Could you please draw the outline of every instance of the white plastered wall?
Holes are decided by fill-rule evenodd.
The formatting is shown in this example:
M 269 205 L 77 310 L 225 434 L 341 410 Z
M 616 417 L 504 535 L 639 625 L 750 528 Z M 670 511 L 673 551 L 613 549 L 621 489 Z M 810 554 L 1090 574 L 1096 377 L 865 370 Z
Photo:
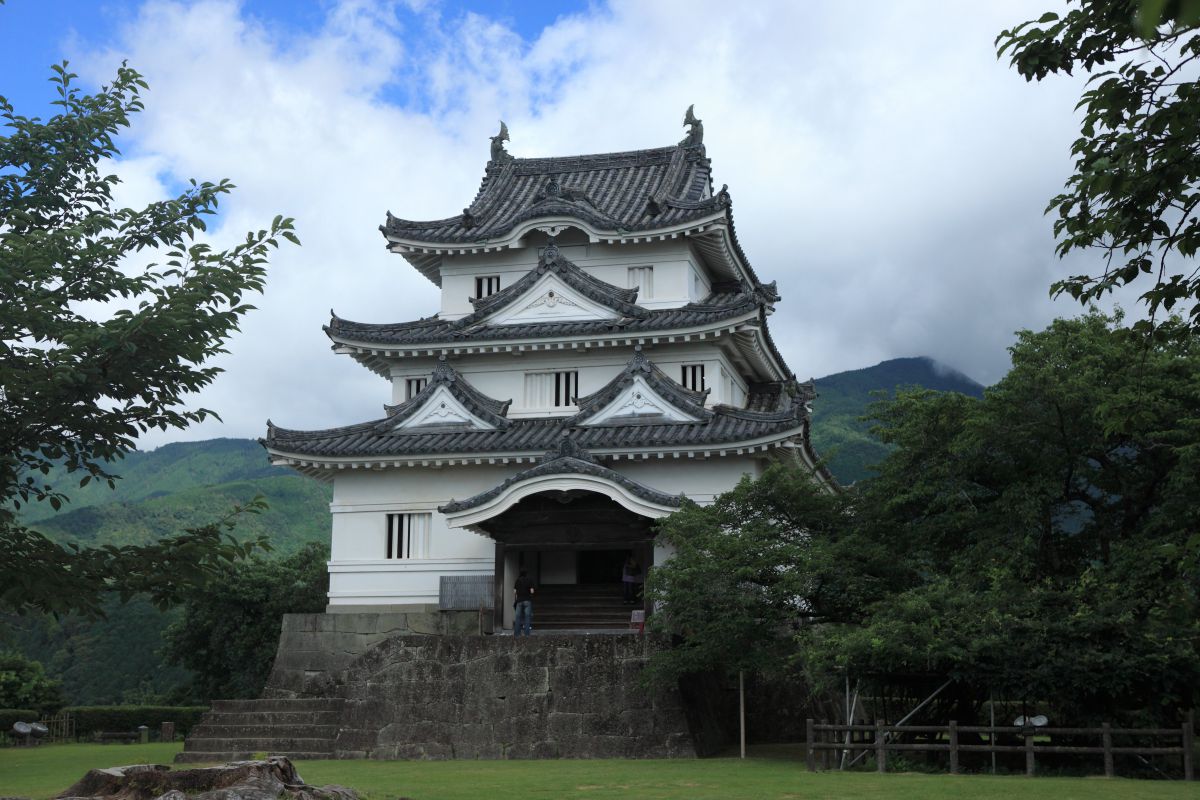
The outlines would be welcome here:
M 579 374 L 578 395 L 585 396 L 599 390 L 620 373 L 634 353 L 633 347 L 614 347 L 583 352 L 572 350 L 458 356 L 450 358 L 449 363 L 483 394 L 499 400 L 513 400 L 507 415 L 514 418 L 552 414 L 568 415 L 574 413 L 575 407 L 561 409 L 531 408 L 525 404 L 525 374 L 529 372 L 547 372 L 559 370 L 577 370 Z M 678 383 L 681 379 L 683 364 L 703 364 L 709 393 L 707 405 L 724 403 L 740 407 L 745 404 L 747 384 L 724 350 L 714 342 L 648 345 L 643 347 L 644 353 L 669 377 Z M 392 371 L 392 403 L 399 403 L 405 399 L 405 382 L 409 377 L 428 377 L 437 361 L 433 356 L 396 361 Z
M 694 299 L 693 273 L 700 274 L 703 285 L 708 286 L 709 279 L 701 262 L 686 242 L 680 239 L 630 245 L 587 243 L 570 244 L 565 236 L 559 246 L 561 255 L 594 277 L 621 288 L 628 288 L 629 267 L 653 267 L 653 289 L 650 296 L 639 295 L 638 304 L 647 308 L 666 308 L 682 306 Z M 471 314 L 474 309 L 469 300 L 475 293 L 475 277 L 499 275 L 501 289 L 508 288 L 536 266 L 540 249 L 532 246 L 490 253 L 445 256 L 441 266 L 442 288 L 441 318 L 450 320 Z
M 437 507 L 454 499 L 462 499 L 491 488 L 529 465 L 460 466 L 438 469 L 415 467 L 340 472 L 335 476 L 330 574 L 330 605 L 432 605 L 438 602 L 440 575 L 494 575 L 495 544 L 490 538 L 462 529 L 449 527 Z M 668 494 L 684 493 L 701 504 L 711 502 L 714 496 L 734 486 L 743 474 L 758 475 L 762 462 L 749 456 L 703 459 L 654 460 L 646 462 L 620 462 L 616 469 L 629 477 Z M 430 544 L 427 558 L 386 560 L 386 517 L 387 513 L 432 513 Z M 509 554 L 508 584 L 515 574 L 516 554 Z M 668 555 L 665 549 L 655 546 L 656 564 Z M 511 625 L 511 610 L 505 602 L 505 625 Z M 511 585 L 505 584 L 505 598 L 511 597 Z

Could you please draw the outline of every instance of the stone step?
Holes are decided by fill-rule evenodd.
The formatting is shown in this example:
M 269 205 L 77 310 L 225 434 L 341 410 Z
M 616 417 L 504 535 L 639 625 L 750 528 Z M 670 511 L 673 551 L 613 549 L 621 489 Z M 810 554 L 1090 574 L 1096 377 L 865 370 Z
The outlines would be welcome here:
M 607 618 L 618 619 L 623 618 L 628 620 L 638 606 L 619 606 L 615 608 L 533 608 L 533 619 L 546 619 L 550 618 L 563 619 L 587 618 L 587 616 L 603 616 Z
M 226 739 L 270 737 L 275 738 L 336 738 L 340 726 L 336 724 L 318 725 L 292 724 L 277 724 L 273 718 L 268 718 L 262 722 L 247 724 L 213 724 L 206 720 L 191 730 L 190 737 L 205 739 L 209 738 Z
M 205 738 L 192 735 L 185 740 L 184 751 L 211 752 L 317 752 L 332 754 L 335 738 L 281 737 L 270 736 L 256 737 Z
M 254 752 L 242 752 L 228 751 L 216 752 L 182 751 L 175 754 L 174 763 L 222 763 L 234 761 L 251 760 L 254 756 Z
M 265 712 L 257 711 L 217 712 L 208 712 L 203 718 L 202 724 L 227 725 L 240 725 L 271 724 L 304 726 L 335 725 L 340 721 L 340 711 L 286 711 Z
M 613 622 L 596 621 L 582 622 L 578 621 L 546 622 L 539 622 L 535 619 L 533 627 L 534 631 L 561 630 L 626 630 L 629 626 L 628 620 L 619 623 Z
M 174 759 L 175 763 L 224 763 L 233 761 L 248 760 L 254 758 L 255 752 L 231 751 L 184 751 L 176 754 Z M 332 754 L 327 752 L 287 751 L 280 751 L 273 750 L 267 751 L 269 755 L 277 755 L 286 757 L 293 761 L 312 760 L 328 760 L 333 758 Z
M 317 698 L 288 698 L 284 699 L 261 699 L 213 700 L 211 710 L 215 712 L 244 712 L 248 713 L 318 711 L 340 711 L 345 702 L 341 699 Z

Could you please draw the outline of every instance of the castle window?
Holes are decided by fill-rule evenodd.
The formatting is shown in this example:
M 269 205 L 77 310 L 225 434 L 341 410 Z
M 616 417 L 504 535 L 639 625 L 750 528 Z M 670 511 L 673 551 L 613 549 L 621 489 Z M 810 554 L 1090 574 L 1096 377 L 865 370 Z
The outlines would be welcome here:
M 420 378 L 410 378 L 406 379 L 406 385 L 405 399 L 410 400 L 422 391 L 427 384 L 428 378 L 422 377 Z
M 639 289 L 638 300 L 644 300 L 653 297 L 653 267 L 632 267 L 628 269 L 628 288 L 634 288 Z
M 386 517 L 386 535 L 385 558 L 389 560 L 428 558 L 432 513 L 388 513 Z
M 482 299 L 491 296 L 500 290 L 500 277 L 498 276 L 481 276 L 475 278 L 475 299 Z
M 683 386 L 694 391 L 704 391 L 706 387 L 705 380 L 705 368 L 703 364 L 684 364 L 681 369 L 681 382 Z
M 572 406 L 578 390 L 578 372 L 573 370 L 541 373 L 527 373 L 525 377 L 525 394 L 526 406 L 530 408 L 560 408 Z

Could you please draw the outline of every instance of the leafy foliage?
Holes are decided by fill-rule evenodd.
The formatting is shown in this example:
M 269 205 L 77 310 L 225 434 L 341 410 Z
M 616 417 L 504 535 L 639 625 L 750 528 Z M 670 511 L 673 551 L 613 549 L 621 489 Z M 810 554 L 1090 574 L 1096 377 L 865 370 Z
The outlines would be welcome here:
M 211 587 L 194 590 L 184 602 L 182 618 L 170 626 L 165 635 L 167 660 L 192 670 L 196 676 L 193 694 L 197 699 L 258 697 L 270 672 L 278 641 L 278 626 L 282 613 L 322 613 L 327 603 L 328 578 L 327 571 L 328 548 L 313 542 L 288 558 L 256 559 L 228 568 L 222 579 Z
M 1009 54 L 1012 66 L 1028 80 L 1041 80 L 1052 74 L 1084 71 L 1091 74 L 1078 106 L 1082 111 L 1081 134 L 1072 147 L 1076 167 L 1063 192 L 1051 200 L 1047 211 L 1058 215 L 1054 224 L 1060 256 L 1080 248 L 1101 248 L 1106 258 L 1102 274 L 1076 275 L 1054 284 L 1053 293 L 1066 293 L 1085 303 L 1149 274 L 1156 283 L 1141 295 L 1153 314 L 1187 303 L 1191 327 L 1200 327 L 1200 275 L 1195 258 L 1200 242 L 1200 88 L 1200 4 L 1190 0 L 1080 0 L 1078 7 L 1061 16 L 1052 12 L 1003 32 L 997 38 L 999 55 Z M 1152 323 L 1138 322 L 1139 329 Z
M 838 684 L 846 673 L 881 685 L 906 681 L 926 686 L 955 678 L 956 718 L 967 720 L 991 694 L 1054 704 L 1057 716 L 1086 722 L 1137 714 L 1164 720 L 1200 701 L 1200 514 L 1195 498 L 1200 462 L 1200 340 L 1178 321 L 1156 342 L 1120 327 L 1120 320 L 1093 313 L 1078 320 L 1058 320 L 1042 333 L 1020 332 L 1010 373 L 981 399 L 924 390 L 905 391 L 877 408 L 879 436 L 894 449 L 875 476 L 842 497 L 820 494 L 807 475 L 775 467 L 756 482 L 744 482 L 708 508 L 690 507 L 662 523 L 678 554 L 650 578 L 654 596 L 668 605 L 667 624 L 685 638 L 662 673 L 797 659 L 815 686 Z
M 0 295 L 21 300 L 0 305 L 0 557 L 0 608 L 100 615 L 102 594 L 115 589 L 124 599 L 143 592 L 162 606 L 174 601 L 183 587 L 209 578 L 231 561 L 247 556 L 265 542 L 240 542 L 227 535 L 238 515 L 261 507 L 251 502 L 211 524 L 187 530 L 149 545 L 82 549 L 58 545 L 18 523 L 13 510 L 32 501 L 60 508 L 67 495 L 45 478 L 60 467 L 84 486 L 93 480 L 116 483 L 110 466 L 132 447 L 136 434 L 154 428 L 181 428 L 213 415 L 208 409 L 189 410 L 183 404 L 186 395 L 210 384 L 220 369 L 208 364 L 251 308 L 244 295 L 263 289 L 267 254 L 282 238 L 296 242 L 291 219 L 280 218 L 226 250 L 217 250 L 198 239 L 231 183 L 193 183 L 182 195 L 138 209 L 115 208 L 112 193 L 119 179 L 101 172 L 105 162 L 119 154 L 113 138 L 143 106 L 139 95 L 146 85 L 138 73 L 122 65 L 113 83 L 90 96 L 79 92 L 65 64 L 54 68 L 58 112 L 47 121 L 18 115 L 8 101 L 0 97 L 0 115 L 9 134 L 0 139 Z
M 48 674 L 61 683 L 66 703 L 74 705 L 173 702 L 190 683 L 191 674 L 181 668 L 163 665 L 162 656 L 162 633 L 171 622 L 181 616 L 179 607 L 161 611 L 145 598 L 135 597 L 123 604 L 113 597 L 104 603 L 104 618 L 93 619 L 75 615 L 31 614 L 0 619 L 6 629 L 5 643 L 43 664 Z
M 45 508 L 44 504 L 22 508 L 22 520 L 35 519 L 31 526 L 58 544 L 148 544 L 166 530 L 200 524 L 233 505 L 261 495 L 270 503 L 267 511 L 241 519 L 233 534 L 242 540 L 269 537 L 274 554 L 291 555 L 308 543 L 328 540 L 330 487 L 266 463 L 261 446 L 252 440 L 220 439 L 167 445 L 149 452 L 130 452 L 122 463 L 122 477 L 114 491 L 92 484 L 79 492 L 61 512 L 42 518 L 28 512 Z M 78 706 L 123 703 L 175 703 L 190 698 L 192 672 L 162 662 L 163 633 L 182 613 L 179 607 L 161 611 L 144 597 L 136 597 L 123 604 L 110 599 L 103 604 L 104 618 L 95 620 L 77 615 L 30 614 L 23 617 L 0 617 L 0 648 L 8 645 L 43 663 L 48 674 L 61 681 L 67 701 Z M 272 639 L 275 620 L 262 620 L 264 635 Z
M 47 677 L 40 662 L 30 660 L 16 652 L 0 652 L 0 708 L 19 709 L 36 709 L 43 712 L 56 709 L 62 705 L 62 693 L 60 684 Z M 28 722 L 33 720 L 23 719 Z
M 667 685 L 686 673 L 717 669 L 731 674 L 740 670 L 769 671 L 787 661 L 795 621 L 829 612 L 827 605 L 840 606 L 843 602 L 835 553 L 811 547 L 813 542 L 831 543 L 836 553 L 856 561 L 870 555 L 839 536 L 847 523 L 844 496 L 828 493 L 807 475 L 775 465 L 756 481 L 746 478 L 708 507 L 691 503 L 660 522 L 657 538 L 674 549 L 674 555 L 648 574 L 647 596 L 663 609 L 651 617 L 651 628 L 679 636 L 677 647 L 654 654 L 646 673 L 647 680 Z

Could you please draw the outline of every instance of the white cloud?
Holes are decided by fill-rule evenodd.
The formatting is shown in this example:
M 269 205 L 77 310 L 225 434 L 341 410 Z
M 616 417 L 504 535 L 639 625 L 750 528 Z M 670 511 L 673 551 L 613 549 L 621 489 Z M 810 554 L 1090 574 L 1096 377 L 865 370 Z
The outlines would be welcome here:
M 196 3 L 147 2 L 110 47 L 75 58 L 86 77 L 102 83 L 123 57 L 145 74 L 152 87 L 122 168 L 138 196 L 166 179 L 231 177 L 240 187 L 225 205 L 216 237 L 263 226 L 277 212 L 296 217 L 304 247 L 278 253 L 266 292 L 223 361 L 226 372 L 198 401 L 221 412 L 227 424 L 189 429 L 182 437 L 261 435 L 266 417 L 293 427 L 323 427 L 376 417 L 389 392 L 383 381 L 344 357 L 331 355 L 321 328 L 329 308 L 363 321 L 402 321 L 436 311 L 436 289 L 398 257 L 385 253 L 377 228 L 387 209 L 403 217 L 434 218 L 457 213 L 475 193 L 498 118 L 508 121 L 515 155 L 557 155 L 660 146 L 680 139 L 682 111 L 692 102 L 703 119 L 716 181 L 730 184 L 741 242 L 764 280 L 778 279 L 784 299 L 772 324 L 790 365 L 803 377 L 859 367 L 893 356 L 930 355 L 988 383 L 1004 373 L 1013 329 L 1042 327 L 1055 314 L 1075 314 L 1078 307 L 1046 298 L 1049 282 L 1066 271 L 1054 258 L 1050 223 L 1040 211 L 1068 174 L 1078 82 L 1063 80 L 1029 86 L 995 57 L 992 41 L 999 29 L 1041 13 L 1047 1 L 978 3 L 823 4 L 617 1 L 554 21 L 533 43 L 481 14 L 455 14 L 435 4 L 332 3 L 321 31 L 280 34 L 230 1 Z

